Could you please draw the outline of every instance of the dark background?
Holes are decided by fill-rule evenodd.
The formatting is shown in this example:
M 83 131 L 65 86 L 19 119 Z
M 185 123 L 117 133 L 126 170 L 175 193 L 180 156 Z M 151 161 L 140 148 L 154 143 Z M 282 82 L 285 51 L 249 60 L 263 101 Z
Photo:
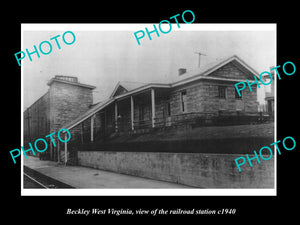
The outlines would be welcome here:
M 16 2 L 3 5 L 1 17 L 2 17 L 2 58 L 1 63 L 3 68 L 1 93 L 2 107 L 2 148 L 1 167 L 3 176 L 1 180 L 2 192 L 2 214 L 11 222 L 21 219 L 20 223 L 51 223 L 62 224 L 64 219 L 69 222 L 83 219 L 85 223 L 92 219 L 98 224 L 104 223 L 104 217 L 117 218 L 109 216 L 69 216 L 65 214 L 67 208 L 75 209 L 80 208 L 90 209 L 94 208 L 105 209 L 110 208 L 153 209 L 157 208 L 172 209 L 180 208 L 185 209 L 199 208 L 206 209 L 237 208 L 236 215 L 219 216 L 215 218 L 236 220 L 243 224 L 248 221 L 252 223 L 266 221 L 270 222 L 274 219 L 282 218 L 291 221 L 297 214 L 296 192 L 298 151 L 297 147 L 292 151 L 282 151 L 282 155 L 278 156 L 277 165 L 277 196 L 200 196 L 178 197 L 167 196 L 155 197 L 149 196 L 137 197 L 66 196 L 62 197 L 54 196 L 20 196 L 20 159 L 14 166 L 8 151 L 20 147 L 21 133 L 21 71 L 13 54 L 21 50 L 21 23 L 148 23 L 153 24 L 189 9 L 193 11 L 196 17 L 194 23 L 277 23 L 277 65 L 282 65 L 287 61 L 291 61 L 297 66 L 298 33 L 297 28 L 297 2 L 279 1 L 264 5 L 260 2 L 231 2 L 225 1 L 221 3 L 214 1 L 210 3 L 200 1 L 196 4 L 190 5 L 174 1 L 170 3 L 138 2 L 113 2 L 112 6 L 100 1 L 84 2 L 75 1 L 64 3 L 60 2 L 30 3 Z M 296 72 L 292 77 L 283 75 L 281 80 L 277 82 L 277 111 L 277 140 L 281 140 L 287 136 L 293 136 L 297 142 L 296 130 L 298 121 Z M 198 224 L 205 219 L 213 219 L 213 216 L 203 216 L 176 216 L 172 219 L 182 218 L 184 222 L 193 217 Z M 153 216 L 135 216 L 145 221 Z M 119 216 L 122 221 L 126 216 Z M 172 218 L 164 216 L 168 220 Z

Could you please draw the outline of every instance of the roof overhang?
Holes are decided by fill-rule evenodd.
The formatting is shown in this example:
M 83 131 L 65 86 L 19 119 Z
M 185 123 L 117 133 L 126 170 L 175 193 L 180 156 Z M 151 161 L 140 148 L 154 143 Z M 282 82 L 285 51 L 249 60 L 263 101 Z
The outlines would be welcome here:
M 74 127 L 88 118 L 92 116 L 97 112 L 101 110 L 109 105 L 114 102 L 131 96 L 136 95 L 154 88 L 171 88 L 190 83 L 199 80 L 214 80 L 218 81 L 239 82 L 246 82 L 246 79 L 237 79 L 217 77 L 207 76 L 211 73 L 215 71 L 228 63 L 236 60 L 239 63 L 252 74 L 257 77 L 259 76 L 257 72 L 237 56 L 234 55 L 218 63 L 212 67 L 200 73 L 188 78 L 172 83 L 167 84 L 161 83 L 152 83 L 146 84 L 122 94 L 117 96 L 113 96 L 117 89 L 120 84 L 120 81 L 116 86 L 112 94 L 109 99 L 101 104 L 89 110 L 78 118 L 76 122 L 66 126 L 65 128 L 70 129 Z M 78 85 L 83 86 L 89 88 L 95 88 L 94 86 L 77 83 L 67 82 L 69 81 L 60 80 L 52 78 L 48 83 L 48 85 L 55 81 L 72 84 L 73 85 Z
M 71 129 L 79 124 L 88 118 L 92 116 L 97 112 L 104 108 L 113 102 L 114 102 L 114 99 L 108 99 L 108 100 L 98 106 L 95 107 L 89 110 L 85 113 L 80 116 L 76 119 L 74 120 L 77 122 L 70 123 L 64 126 L 64 128 L 69 129 Z
M 111 98 L 109 98 L 109 99 L 98 106 L 96 106 L 80 116 L 79 118 L 74 120 L 77 121 L 70 124 L 68 124 L 63 128 L 70 129 L 71 129 L 79 124 L 88 118 L 92 116 L 99 111 L 103 109 L 109 105 L 117 100 L 120 100 L 124 98 L 129 97 L 133 95 L 138 94 L 151 89 L 154 88 L 170 88 L 170 85 L 166 84 L 157 84 L 151 83 L 153 84 L 148 84 L 136 89 L 118 96 Z
M 53 78 L 46 84 L 50 86 L 54 82 L 66 83 L 67 84 L 78 86 L 90 89 L 95 89 L 96 87 L 94 86 L 80 83 L 72 82 L 64 80 Z
M 114 97 L 114 99 L 118 100 L 123 98 L 128 97 L 132 95 L 135 95 L 148 90 L 154 88 L 171 88 L 171 85 L 170 84 L 154 83 L 149 83 L 151 84 L 147 84 L 140 87 L 131 91 L 125 93 Z
M 246 79 L 236 79 L 224 78 L 216 77 L 202 76 L 198 76 L 188 80 L 181 82 L 177 82 L 171 85 L 171 87 L 175 87 L 191 83 L 195 81 L 202 80 L 211 80 L 232 82 L 246 82 Z
M 232 56 L 220 62 L 208 69 L 200 73 L 196 74 L 195 75 L 179 81 L 172 83 L 172 87 L 175 87 L 181 85 L 198 80 L 199 79 L 210 79 L 227 81 L 246 82 L 246 79 L 237 79 L 227 78 L 213 77 L 209 77 L 209 73 L 210 74 L 227 64 L 231 62 L 237 61 L 239 63 L 252 74 L 258 78 L 259 78 L 259 73 L 256 71 L 242 60 L 237 56 L 235 55 Z

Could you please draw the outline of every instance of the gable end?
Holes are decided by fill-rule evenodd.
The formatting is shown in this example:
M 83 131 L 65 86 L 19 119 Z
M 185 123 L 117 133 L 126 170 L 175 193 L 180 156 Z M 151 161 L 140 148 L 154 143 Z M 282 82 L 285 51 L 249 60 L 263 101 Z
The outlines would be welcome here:
M 255 75 L 245 67 L 235 60 L 232 61 L 224 65 L 218 69 L 207 75 L 209 77 L 216 77 L 234 79 L 245 79 L 254 80 L 254 78 L 253 78 Z
M 126 90 L 122 85 L 119 85 L 114 93 L 112 97 L 114 97 L 120 95 L 121 95 L 128 92 L 127 88 Z

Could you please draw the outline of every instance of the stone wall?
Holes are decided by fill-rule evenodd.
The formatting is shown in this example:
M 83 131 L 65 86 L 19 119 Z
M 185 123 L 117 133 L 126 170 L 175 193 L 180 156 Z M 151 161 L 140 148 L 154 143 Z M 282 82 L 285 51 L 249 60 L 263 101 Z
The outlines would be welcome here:
M 104 152 L 98 151 L 86 152 L 78 151 L 78 161 L 79 165 L 125 174 L 182 184 L 194 187 L 209 188 L 274 188 L 274 162 L 273 158 L 267 161 L 263 161 L 259 164 L 254 160 L 252 161 L 253 167 L 251 167 L 247 164 L 241 166 L 242 171 L 238 172 L 234 159 L 245 155 L 233 154 L 215 154 L 193 153 L 169 153 L 147 152 Z
M 209 113 L 213 113 L 218 114 L 220 110 L 228 113 L 235 114 L 237 111 L 241 111 L 241 113 L 258 113 L 257 91 L 255 86 L 252 92 L 248 89 L 242 90 L 242 99 L 235 99 L 235 90 L 234 82 L 210 81 L 205 80 L 194 84 L 185 85 L 172 91 L 170 98 L 171 110 L 171 115 L 175 115 L 182 114 L 181 106 L 180 93 L 184 90 L 186 91 L 186 95 L 187 107 L 186 113 L 197 112 Z M 226 98 L 224 99 L 219 98 L 219 94 L 218 89 L 219 86 L 226 86 Z
M 67 123 L 73 120 L 81 114 L 87 111 L 89 107 L 93 102 L 92 93 L 92 89 L 82 87 L 75 85 L 65 83 L 57 82 L 53 82 L 49 89 L 50 97 L 50 122 L 51 126 L 50 128 L 51 132 L 56 132 L 62 125 Z
M 255 75 L 251 75 L 250 72 L 250 71 L 247 73 L 245 72 L 246 70 L 243 71 L 236 66 L 238 63 L 236 65 L 232 62 L 229 62 L 229 63 L 223 66 L 210 74 L 209 75 L 209 76 L 225 78 L 242 79 L 249 79 L 253 77 Z
M 27 145 L 29 141 L 30 142 L 34 141 L 38 138 L 43 138 L 47 135 L 48 135 L 50 131 L 49 116 L 50 116 L 49 112 L 49 93 L 47 92 L 29 107 L 24 111 L 24 144 Z
M 53 136 L 58 142 L 57 133 L 62 126 L 70 122 L 89 109 L 93 102 L 92 93 L 92 88 L 87 88 L 76 84 L 80 83 L 68 83 L 56 81 L 53 81 L 50 86 L 49 90 L 50 108 L 50 115 L 49 119 L 50 123 L 50 133 L 56 132 Z M 53 161 L 58 159 L 58 147 L 50 144 L 50 157 Z M 71 158 L 77 158 L 72 156 Z M 70 138 L 74 139 L 75 137 Z
M 175 88 L 171 93 L 170 97 L 171 111 L 171 115 L 175 115 L 182 114 L 181 103 L 181 92 L 186 91 L 187 108 L 186 113 L 197 112 L 213 113 L 218 114 L 220 110 L 230 114 L 236 114 L 237 111 L 241 111 L 241 113 L 258 113 L 257 90 L 255 85 L 251 86 L 254 91 L 250 92 L 249 88 L 245 88 L 242 92 L 242 99 L 236 99 L 235 94 L 236 90 L 234 86 L 236 82 L 230 81 L 225 81 L 205 79 L 193 82 Z M 211 77 L 239 79 L 250 79 L 251 76 L 238 68 L 231 62 L 208 75 L 207 78 Z M 226 99 L 219 98 L 218 86 L 226 86 Z

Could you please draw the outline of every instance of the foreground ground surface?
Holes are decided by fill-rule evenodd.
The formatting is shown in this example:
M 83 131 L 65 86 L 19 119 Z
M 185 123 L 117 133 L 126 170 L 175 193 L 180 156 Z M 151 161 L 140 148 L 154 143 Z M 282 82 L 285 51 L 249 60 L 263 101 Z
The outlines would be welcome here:
M 127 175 L 96 169 L 78 166 L 67 166 L 61 165 L 56 162 L 50 161 L 40 161 L 37 157 L 29 156 L 24 161 L 24 166 L 28 167 L 31 169 L 56 180 L 71 186 L 75 188 L 191 188 L 191 187 L 183 185 L 167 182 L 138 177 Z M 27 185 L 23 188 L 36 188 L 30 181 L 29 183 L 27 178 L 23 183 Z

